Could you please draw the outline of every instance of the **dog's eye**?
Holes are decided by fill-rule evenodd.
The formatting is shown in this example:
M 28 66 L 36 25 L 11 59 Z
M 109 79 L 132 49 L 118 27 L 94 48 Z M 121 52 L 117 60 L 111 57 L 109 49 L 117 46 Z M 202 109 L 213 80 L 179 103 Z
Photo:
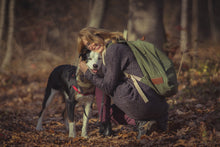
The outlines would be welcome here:
M 88 60 L 92 60 L 92 58 L 88 58 Z
M 87 42 L 86 47 L 89 48 L 90 44 L 91 43 Z
M 99 60 L 103 59 L 101 58 L 101 57 L 97 59 Z

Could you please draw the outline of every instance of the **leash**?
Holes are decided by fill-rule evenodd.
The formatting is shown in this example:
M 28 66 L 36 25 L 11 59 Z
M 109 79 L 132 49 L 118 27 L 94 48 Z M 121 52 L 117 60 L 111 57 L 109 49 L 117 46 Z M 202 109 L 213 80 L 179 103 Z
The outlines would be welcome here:
M 85 96 L 93 94 L 94 93 L 88 93 L 84 94 L 80 92 L 80 91 L 76 86 L 72 85 L 72 87 L 77 93 L 82 95 Z
M 87 118 L 89 118 L 85 111 L 85 106 L 83 104 L 82 108 L 83 106 L 84 113 Z M 92 105 L 90 106 L 91 108 L 92 110 Z
M 72 85 L 72 87 L 77 93 L 82 95 L 85 96 L 93 94 L 94 93 L 88 93 L 84 94 L 80 92 L 78 88 L 76 86 Z M 87 118 L 89 118 L 85 111 L 85 106 L 83 104 L 82 108 L 83 106 L 84 113 Z M 92 108 L 92 105 L 91 106 Z

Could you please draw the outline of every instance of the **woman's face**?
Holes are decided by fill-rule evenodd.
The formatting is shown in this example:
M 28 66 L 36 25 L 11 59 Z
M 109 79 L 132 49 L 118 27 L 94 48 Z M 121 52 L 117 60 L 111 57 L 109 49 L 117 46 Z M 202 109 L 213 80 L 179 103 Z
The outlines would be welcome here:
M 90 43 L 83 37 L 82 36 L 82 41 L 83 43 L 87 48 L 88 49 L 95 52 L 101 53 L 103 51 L 104 47 L 104 45 L 94 43 Z

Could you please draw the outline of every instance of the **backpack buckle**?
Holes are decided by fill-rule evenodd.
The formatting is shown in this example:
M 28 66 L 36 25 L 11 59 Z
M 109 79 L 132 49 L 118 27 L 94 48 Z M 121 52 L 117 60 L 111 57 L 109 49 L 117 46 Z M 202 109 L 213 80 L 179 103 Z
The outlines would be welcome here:
M 129 78 L 131 78 L 131 75 L 129 74 L 127 74 L 127 78 L 131 79 Z

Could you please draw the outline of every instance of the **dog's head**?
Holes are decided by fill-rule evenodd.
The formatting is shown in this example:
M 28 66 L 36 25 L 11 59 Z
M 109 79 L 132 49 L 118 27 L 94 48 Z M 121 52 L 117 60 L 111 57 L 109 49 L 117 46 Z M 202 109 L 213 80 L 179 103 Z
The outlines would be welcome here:
M 87 49 L 83 49 L 81 52 L 79 57 L 80 57 L 82 61 L 85 61 L 90 71 L 95 74 L 100 68 L 102 62 L 101 55 L 100 57 L 99 53 L 93 52 Z M 93 84 L 86 78 L 85 77 L 83 73 L 79 70 L 78 69 L 77 77 L 76 77 L 78 88 L 79 88 L 81 93 L 85 94 L 90 93 L 94 93 L 95 88 Z
M 95 74 L 95 72 L 96 74 L 101 66 L 102 60 L 102 59 L 100 54 L 96 52 L 91 51 L 87 49 L 83 49 L 81 52 L 80 56 L 83 62 L 84 61 L 85 61 L 90 71 Z
M 97 73 L 100 68 L 102 63 L 102 59 L 99 53 L 91 51 L 88 58 L 87 63 L 86 63 L 89 68 L 90 71 L 95 74 L 96 73 Z

